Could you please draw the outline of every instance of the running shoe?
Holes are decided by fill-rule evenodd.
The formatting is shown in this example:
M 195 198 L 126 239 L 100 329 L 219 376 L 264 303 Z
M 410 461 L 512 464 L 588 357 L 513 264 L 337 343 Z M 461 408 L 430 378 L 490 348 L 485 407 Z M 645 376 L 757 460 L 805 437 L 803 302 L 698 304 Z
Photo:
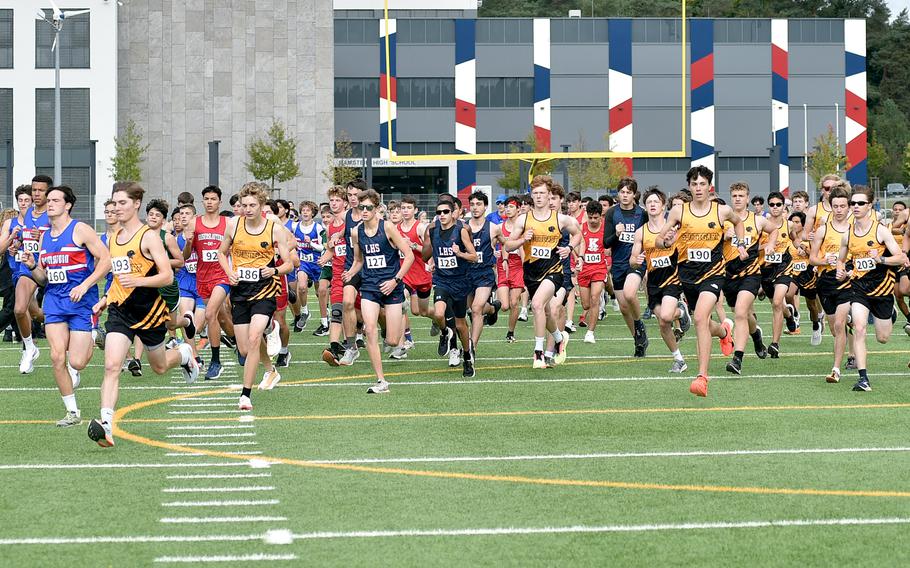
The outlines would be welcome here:
M 390 353 L 389 357 L 392 359 L 399 360 L 406 359 L 408 355 L 408 351 L 406 347 L 401 346 L 396 348 Z
M 271 390 L 281 381 L 281 376 L 277 369 L 273 369 L 273 370 L 265 372 L 261 381 L 258 386 L 258 390 Z
M 33 344 L 23 350 L 20 361 L 19 370 L 21 374 L 29 374 L 33 372 L 34 366 L 34 361 L 40 356 L 40 350 Z
M 557 364 L 554 357 L 545 354 L 544 357 L 545 368 L 552 368 L 556 367 Z
M 221 335 L 221 343 L 229 349 L 235 348 L 236 344 L 235 339 L 228 336 L 222 332 Z
M 672 366 L 669 370 L 669 373 L 674 373 L 678 374 L 686 371 L 688 367 L 685 361 L 680 359 L 675 359 Z
M 331 366 L 339 366 L 339 361 L 343 356 L 345 351 L 343 346 L 338 342 L 332 342 L 327 349 L 323 351 L 322 359 Z
M 680 327 L 674 327 L 673 329 L 673 333 L 676 341 L 679 342 L 684 336 L 684 334 Z
M 822 325 L 816 321 L 816 326 L 814 327 L 810 341 L 810 345 L 815 346 L 821 345 L 822 337 Z M 910 323 L 907 324 L 910 325 Z M 906 331 L 906 325 L 905 328 Z
M 142 377 L 142 365 L 140 359 L 133 358 L 128 362 L 127 369 L 134 377 Z
M 825 379 L 827 383 L 839 383 L 841 377 L 839 368 L 832 368 L 831 372 Z
M 313 336 L 322 337 L 329 335 L 329 328 L 321 323 L 312 334 Z
M 166 350 L 167 349 L 174 349 L 181 343 L 176 339 L 178 338 L 171 338 L 165 345 Z
M 209 347 L 209 343 L 208 339 L 204 337 L 200 337 L 200 338 L 196 343 L 196 351 L 198 352 L 203 350 L 208 347 Z
M 584 339 L 584 343 L 591 344 L 595 344 L 596 342 L 595 336 L 593 331 L 589 330 L 588 330 L 585 335 Z
M 209 364 L 204 380 L 215 380 L 220 378 L 223 372 L 223 368 L 220 362 L 214 362 L 214 361 Z
M 475 371 L 472 357 L 464 357 L 463 360 L 463 377 L 468 378 L 472 378 L 476 375 Z
M 909 337 L 910 335 L 910 321 L 908 321 L 908 322 L 904 324 L 903 328 L 905 332 Z
M 756 326 L 756 332 L 752 335 L 753 342 L 753 346 L 757 357 L 761 359 L 767 358 L 768 352 L 763 342 L 763 332 L 761 326 Z
M 12 329 L 9 325 L 4 331 L 3 338 L 3 342 L 5 342 L 9 343 L 13 342 L 13 333 Z
M 737 357 L 733 357 L 726 365 L 726 370 L 732 374 L 741 375 L 742 367 L 742 360 Z
M 780 351 L 779 344 L 775 343 L 771 343 L 767 348 L 768 354 L 771 359 L 779 359 Z
M 847 361 L 845 368 L 848 370 L 855 370 L 857 369 L 856 360 L 855 356 L 848 356 Z
M 620 310 L 619 303 L 618 305 L 618 300 L 615 298 L 613 298 L 611 304 L 614 312 L 619 312 Z
M 183 376 L 187 384 L 192 384 L 197 380 L 199 373 L 199 366 L 193 354 L 192 349 L 187 343 L 181 343 L 178 349 L 180 350 L 181 357 L 186 356 L 188 360 L 188 364 L 181 364 Z
M 578 326 L 578 327 L 582 328 L 586 328 L 588 326 L 587 325 L 584 313 L 579 319 Z
M 194 321 L 194 317 L 192 312 L 185 312 L 184 317 L 188 323 L 183 329 L 183 333 L 187 340 L 194 340 L 196 333 L 196 329 Z
M 342 366 L 348 366 L 352 365 L 355 360 L 359 357 L 359 351 L 356 347 L 352 347 L 345 350 L 344 355 L 338 360 L 338 364 Z
M 277 356 L 275 365 L 278 367 L 284 368 L 288 367 L 292 357 L 289 351 L 284 353 L 279 352 Z
M 309 312 L 302 312 L 298 317 L 294 325 L 295 331 L 299 332 L 304 329 L 308 321 L 310 316 Z
M 788 303 L 785 307 L 785 320 L 787 332 L 792 335 L 795 331 L 797 326 L 794 318 L 795 310 L 794 306 Z
M 554 346 L 554 362 L 558 365 L 565 363 L 567 356 L 567 345 L 569 341 L 569 336 L 563 336 L 563 340 Z
M 532 368 L 537 369 L 542 369 L 546 368 L 546 363 L 544 360 L 544 355 L 543 351 L 535 350 L 534 353 Z
M 518 318 L 519 321 L 526 322 L 528 321 L 528 311 L 527 307 L 522 307 L 520 310 Z
M 516 342 L 516 337 L 515 339 L 514 331 L 508 331 L 506 335 L 505 339 L 507 343 L 512 343 Z
M 56 426 L 64 428 L 74 426 L 81 425 L 83 422 L 81 418 L 80 412 L 78 411 L 68 411 L 64 417 L 60 420 L 56 422 Z
M 644 320 L 651 319 L 653 315 L 652 311 L 650 308 L 646 308 L 642 314 L 641 318 Z
M 101 422 L 97 419 L 92 419 L 88 428 L 88 437 L 102 447 L 112 447 L 115 445 L 112 433 L 112 429 L 110 424 L 106 422 Z
M 574 324 L 570 321 L 566 321 L 564 328 L 565 332 L 566 332 L 570 334 L 576 333 L 577 329 Z
M 413 340 L 409 339 L 405 339 L 403 346 L 405 350 L 410 350 L 414 348 L 415 344 Z
M 708 382 L 708 378 L 704 375 L 700 374 L 690 383 L 690 392 L 696 396 L 705 397 L 707 396 Z
M 498 299 L 494 299 L 490 302 L 494 310 L 492 314 L 488 314 L 486 318 L 486 325 L 492 326 L 496 324 L 498 320 L 499 314 L 502 304 Z
M 678 305 L 677 306 L 680 312 L 679 323 L 679 328 L 683 334 L 687 333 L 691 326 L 691 317 L 686 303 L 682 301 L 678 301 Z
M 366 347 L 363 334 L 361 333 L 357 333 L 355 341 L 355 343 L 358 349 L 363 349 Z
M 241 395 L 238 402 L 238 409 L 242 411 L 251 411 L 253 407 L 250 397 Z
M 722 354 L 728 358 L 734 351 L 732 330 L 733 324 L 730 319 L 725 319 L 722 325 L 726 332 L 724 337 L 719 339 Z
M 449 351 L 450 337 L 452 334 L 452 330 L 447 327 L 443 329 L 439 335 L 439 342 L 438 346 L 437 351 L 439 357 L 445 357 Z
M 433 322 L 432 320 L 430 331 L 430 337 L 434 337 L 440 334 L 440 329 L 434 320 Z
M 449 358 L 448 366 L 453 368 L 461 365 L 462 361 L 461 352 L 457 349 L 451 349 L 448 354 Z
M 384 380 L 378 380 L 374 385 L 368 388 L 367 394 L 386 394 L 390 392 L 390 386 L 388 382 Z
M 99 326 L 98 328 L 93 329 L 93 339 L 95 344 L 98 349 L 103 350 L 105 349 L 106 332 L 103 326 Z
M 862 378 L 856 382 L 852 388 L 853 391 L 871 392 L 872 390 L 871 386 L 867 378 Z

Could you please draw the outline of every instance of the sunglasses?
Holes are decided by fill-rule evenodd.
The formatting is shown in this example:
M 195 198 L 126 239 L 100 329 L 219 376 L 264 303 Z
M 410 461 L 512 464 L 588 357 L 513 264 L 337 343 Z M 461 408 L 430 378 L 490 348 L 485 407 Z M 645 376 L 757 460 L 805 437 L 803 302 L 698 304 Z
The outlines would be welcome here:
M 375 207 L 374 205 L 370 205 L 360 204 L 359 206 L 358 204 L 358 209 L 362 211 L 372 211 L 376 208 Z
M 775 202 L 773 203 L 769 202 L 768 205 L 770 207 L 782 207 L 783 205 L 783 203 L 779 202 Z
M 437 209 L 435 213 L 438 215 L 446 215 L 451 213 L 451 209 Z
M 853 200 L 849 201 L 849 206 L 863 206 L 869 204 L 869 201 L 854 201 Z

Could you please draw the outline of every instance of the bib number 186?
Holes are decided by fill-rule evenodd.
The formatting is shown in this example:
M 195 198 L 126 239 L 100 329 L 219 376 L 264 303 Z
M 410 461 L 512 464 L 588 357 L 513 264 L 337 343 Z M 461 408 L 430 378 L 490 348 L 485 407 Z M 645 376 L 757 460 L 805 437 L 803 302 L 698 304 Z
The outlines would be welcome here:
M 253 282 L 259 281 L 260 277 L 260 269 L 252 267 L 238 267 L 238 279 L 242 281 Z

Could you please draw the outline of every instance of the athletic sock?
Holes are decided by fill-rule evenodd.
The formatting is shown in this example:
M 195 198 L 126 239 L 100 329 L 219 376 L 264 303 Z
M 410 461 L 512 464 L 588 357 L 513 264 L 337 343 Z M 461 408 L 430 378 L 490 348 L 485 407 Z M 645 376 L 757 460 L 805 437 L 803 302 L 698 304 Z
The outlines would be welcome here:
M 742 360 L 744 356 L 744 351 L 738 350 L 739 351 L 734 351 L 734 359 Z
M 113 408 L 101 408 L 100 413 L 102 423 L 106 423 L 112 425 L 113 418 L 114 412 Z
M 241 391 L 241 396 L 251 397 L 251 388 L 243 387 Z
M 563 340 L 563 336 L 561 331 L 557 329 L 552 333 L 554 340 L 557 344 L 562 342 Z
M 213 346 L 209 349 L 211 349 L 212 355 L 211 363 L 219 363 L 220 365 L 220 346 Z
M 308 305 L 307 307 L 306 305 L 302 308 L 301 313 L 309 315 L 307 314 L 309 314 Z
M 288 354 L 288 350 L 289 351 L 287 346 L 282 346 L 279 351 L 279 354 Z
M 813 321 L 812 324 L 813 331 L 818 331 L 820 328 L 820 321 Z
M 62 396 L 63 402 L 67 411 L 70 412 L 78 412 L 78 406 L 77 408 L 76 398 L 75 394 L 70 394 L 72 395 Z
M 675 360 L 680 361 L 684 360 L 680 350 L 678 349 L 677 349 L 671 353 L 674 359 Z
M 544 347 L 545 337 L 539 337 L 535 336 L 535 348 L 534 346 L 535 351 L 543 351 Z
M 321 319 L 321 323 L 323 327 L 329 327 L 329 318 L 325 317 L 322 317 Z
M 178 349 L 178 353 L 180 354 L 180 365 L 186 365 L 189 363 L 192 356 L 192 351 L 189 349 Z
M 549 351 L 545 351 L 544 356 L 547 357 L 553 357 L 554 353 L 553 352 L 548 350 Z
M 412 333 L 411 332 L 410 328 L 409 328 L 405 331 L 404 336 L 407 341 L 413 341 Z
M 868 380 L 867 371 L 866 369 L 859 369 L 858 371 L 860 379 L 863 380 Z
M 446 327 L 453 330 L 453 332 L 456 330 L 456 326 L 455 319 L 454 315 L 449 316 L 447 313 L 446 317 L 445 322 Z
M 22 337 L 22 340 L 26 349 L 30 349 L 34 347 L 33 339 L 31 335 L 27 337 Z

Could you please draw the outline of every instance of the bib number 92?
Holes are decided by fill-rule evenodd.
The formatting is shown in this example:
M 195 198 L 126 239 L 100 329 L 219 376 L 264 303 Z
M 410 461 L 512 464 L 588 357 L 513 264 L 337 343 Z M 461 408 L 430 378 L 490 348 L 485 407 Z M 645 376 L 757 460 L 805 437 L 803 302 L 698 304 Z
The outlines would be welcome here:
M 259 268 L 249 267 L 238 267 L 238 279 L 241 281 L 252 282 L 256 282 L 260 280 L 260 275 L 261 273 Z
M 705 248 L 689 248 L 687 252 L 687 261 L 692 262 L 703 263 L 707 263 L 711 261 L 712 254 L 711 253 L 711 249 Z
M 214 263 L 218 262 L 217 250 L 203 250 L 202 253 L 202 262 L 209 263 Z
M 861 272 L 867 272 L 875 269 L 877 265 L 875 258 L 863 257 L 865 258 L 854 258 L 854 270 Z

